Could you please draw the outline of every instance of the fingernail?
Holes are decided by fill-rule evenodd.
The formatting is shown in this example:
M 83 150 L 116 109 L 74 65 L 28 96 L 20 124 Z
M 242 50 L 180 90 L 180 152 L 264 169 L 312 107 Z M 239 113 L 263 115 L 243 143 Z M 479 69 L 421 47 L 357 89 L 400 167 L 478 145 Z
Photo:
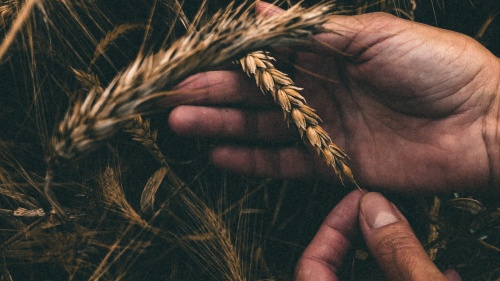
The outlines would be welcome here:
M 360 210 L 365 220 L 370 228 L 377 228 L 385 226 L 389 224 L 397 222 L 400 220 L 394 206 L 386 199 L 379 193 L 375 192 L 371 192 L 366 194 L 361 198 L 360 205 Z

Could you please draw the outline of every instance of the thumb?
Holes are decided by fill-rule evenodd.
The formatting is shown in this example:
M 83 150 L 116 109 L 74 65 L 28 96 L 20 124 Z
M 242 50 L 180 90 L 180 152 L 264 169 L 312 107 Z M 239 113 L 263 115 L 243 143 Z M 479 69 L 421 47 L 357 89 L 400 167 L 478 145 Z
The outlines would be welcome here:
M 353 16 L 333 15 L 324 26 L 329 32 L 313 36 L 315 40 L 309 44 L 295 44 L 291 46 L 295 51 L 310 52 L 320 55 L 335 55 L 356 56 L 360 54 L 370 47 L 404 30 L 408 29 L 415 24 L 409 21 L 401 19 L 386 13 L 372 13 Z M 255 8 L 257 14 L 266 17 L 271 17 L 280 15 L 284 10 L 272 4 L 260 0 L 256 5 Z
M 448 278 L 442 274 L 428 256 L 419 241 L 414 234 L 409 224 L 397 208 L 379 193 L 372 192 L 364 195 L 360 201 L 360 206 L 359 219 L 360 227 L 370 252 L 373 256 L 381 269 L 389 280 L 409 280 L 413 281 L 422 280 L 461 280 L 455 275 L 447 274 Z

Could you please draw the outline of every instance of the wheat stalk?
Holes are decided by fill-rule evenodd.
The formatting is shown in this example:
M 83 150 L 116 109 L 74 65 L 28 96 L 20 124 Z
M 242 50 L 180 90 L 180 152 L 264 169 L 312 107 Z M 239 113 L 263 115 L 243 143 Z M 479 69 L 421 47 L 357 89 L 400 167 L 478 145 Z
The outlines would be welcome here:
M 198 31 L 187 35 L 177 41 L 169 48 L 147 56 L 140 55 L 131 65 L 117 75 L 101 94 L 95 88 L 90 91 L 84 100 L 80 100 L 70 109 L 54 134 L 52 142 L 54 152 L 52 157 L 71 160 L 97 147 L 101 141 L 108 139 L 118 131 L 126 120 L 150 112 L 161 98 L 172 93 L 173 87 L 189 75 L 229 62 L 250 51 L 273 45 L 287 45 L 290 41 L 307 40 L 313 34 L 326 31 L 321 27 L 332 7 L 328 5 L 319 5 L 307 9 L 295 6 L 277 17 L 267 18 L 251 16 L 250 11 L 232 7 L 216 14 L 209 24 L 205 25 Z
M 343 181 L 346 179 L 353 183 L 359 188 L 350 169 L 347 164 L 348 157 L 345 152 L 334 143 L 328 134 L 320 125 L 321 119 L 311 107 L 307 103 L 305 99 L 299 92 L 302 88 L 295 86 L 293 80 L 284 73 L 275 68 L 272 62 L 274 58 L 270 56 L 268 52 L 259 51 L 255 51 L 236 61 L 247 75 L 255 78 L 256 84 L 264 94 L 269 93 L 281 108 L 284 114 L 284 119 L 289 127 L 292 122 L 297 128 L 301 137 L 305 142 L 306 138 L 327 165 L 332 167 L 336 175 Z
M 438 196 L 434 196 L 434 200 L 430 210 L 429 211 L 429 217 L 430 221 L 429 228 L 429 232 L 427 242 L 429 244 L 431 244 L 436 241 L 439 237 L 439 230 L 438 221 L 439 213 L 441 206 L 441 201 L 439 197 Z M 432 247 L 427 250 L 427 252 L 431 260 L 435 260 L 437 256 L 439 248 L 439 242 Z
M 125 127 L 127 132 L 131 134 L 133 139 L 144 146 L 162 166 L 151 176 L 146 185 L 141 196 L 140 204 L 142 212 L 153 209 L 156 193 L 160 185 L 166 176 L 174 188 L 173 195 L 177 195 L 183 204 L 183 208 L 197 221 L 197 232 L 201 231 L 201 234 L 195 235 L 188 235 L 180 241 L 182 245 L 203 257 L 203 254 L 189 245 L 188 241 L 199 241 L 198 245 L 207 258 L 213 259 L 212 267 L 220 269 L 227 280 L 245 280 L 244 267 L 239 257 L 239 253 L 232 241 L 230 233 L 228 228 L 219 215 L 215 213 L 212 209 L 195 194 L 192 190 L 170 167 L 165 156 L 159 148 L 157 144 L 157 131 L 152 130 L 149 121 L 138 117 L 127 123 Z M 162 212 L 169 212 L 168 205 L 171 200 L 167 200 L 156 213 L 155 216 Z M 220 261 L 213 258 L 221 255 L 225 258 Z M 185 225 L 185 230 L 188 231 L 192 226 Z
M 125 126 L 126 131 L 132 135 L 134 141 L 141 143 L 152 155 L 163 167 L 168 165 L 165 157 L 158 146 L 157 141 L 157 130 L 152 130 L 149 118 L 144 120 L 141 116 L 135 118 L 128 122 Z

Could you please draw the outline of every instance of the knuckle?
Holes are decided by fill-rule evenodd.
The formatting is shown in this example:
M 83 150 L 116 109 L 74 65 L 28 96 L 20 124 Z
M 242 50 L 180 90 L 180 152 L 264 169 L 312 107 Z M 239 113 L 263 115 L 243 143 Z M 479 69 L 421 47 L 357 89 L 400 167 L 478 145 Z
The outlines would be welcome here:
M 385 236 L 380 239 L 375 245 L 374 249 L 374 253 L 384 260 L 396 258 L 402 260 L 404 260 L 412 256 L 413 253 L 421 247 L 421 245 L 413 234 L 406 231 L 398 231 Z

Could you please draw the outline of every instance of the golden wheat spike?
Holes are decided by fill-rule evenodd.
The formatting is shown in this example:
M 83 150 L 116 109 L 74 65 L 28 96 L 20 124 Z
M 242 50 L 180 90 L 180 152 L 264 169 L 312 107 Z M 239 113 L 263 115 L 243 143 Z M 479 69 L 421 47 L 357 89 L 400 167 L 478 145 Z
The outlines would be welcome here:
M 269 52 L 257 51 L 248 54 L 243 58 L 234 62 L 241 65 L 243 71 L 250 76 L 254 76 L 258 86 L 264 94 L 269 93 L 284 112 L 284 117 L 287 124 L 293 123 L 297 128 L 303 140 L 308 141 L 328 166 L 332 167 L 336 175 L 343 181 L 347 179 L 358 187 L 351 170 L 347 164 L 348 157 L 345 152 L 334 143 L 324 129 L 319 125 L 321 119 L 309 105 L 307 105 L 305 98 L 300 95 L 298 90 L 302 90 L 295 86 L 293 81 L 284 73 L 275 68 L 272 62 L 274 58 L 269 56 Z

